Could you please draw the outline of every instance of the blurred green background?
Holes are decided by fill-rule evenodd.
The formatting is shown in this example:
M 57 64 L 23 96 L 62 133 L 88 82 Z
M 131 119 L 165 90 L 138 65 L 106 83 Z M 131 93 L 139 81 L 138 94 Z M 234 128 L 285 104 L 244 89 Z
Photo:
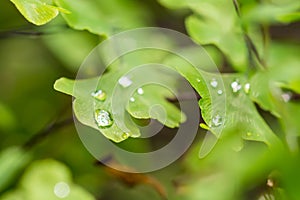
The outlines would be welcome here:
M 71 98 L 54 90 L 53 85 L 56 80 L 61 77 L 75 78 L 77 70 L 85 57 L 104 37 L 98 36 L 85 31 L 79 31 L 69 28 L 60 15 L 47 25 L 38 27 L 28 23 L 9 0 L 1 0 L 0 5 L 0 134 L 0 200 L 36 200 L 44 199 L 48 200 L 63 199 L 101 199 L 120 200 L 133 199 L 150 200 L 167 198 L 168 199 L 214 200 L 257 199 L 300 199 L 300 158 L 298 150 L 291 152 L 280 149 L 267 149 L 265 145 L 254 142 L 246 142 L 246 147 L 238 153 L 230 148 L 233 139 L 227 138 L 215 148 L 211 155 L 204 159 L 198 159 L 199 146 L 205 132 L 201 129 L 193 145 L 185 155 L 173 164 L 161 170 L 143 175 L 141 180 L 132 175 L 125 175 L 136 181 L 132 186 L 117 175 L 103 167 L 95 164 L 95 160 L 84 147 L 79 138 L 72 122 L 72 111 Z M 109 19 L 119 19 L 125 16 L 129 16 L 127 8 L 138 4 L 140 6 L 132 9 L 143 14 L 136 24 L 133 18 L 128 17 L 129 23 L 125 27 L 157 26 L 172 29 L 186 33 L 184 19 L 192 12 L 188 9 L 178 10 L 171 10 L 164 7 L 154 0 L 146 0 L 140 1 L 132 0 L 131 4 L 126 1 L 115 1 L 118 6 L 114 7 L 108 3 L 106 13 Z M 290 55 L 295 67 L 287 74 L 299 74 L 300 40 L 300 23 L 293 23 L 288 25 L 276 25 L 270 27 L 271 39 L 292 47 L 289 54 L 285 49 L 278 53 L 283 59 Z M 120 144 L 125 148 L 134 146 L 135 151 L 143 151 L 146 145 L 150 146 L 158 142 L 170 140 L 170 136 L 160 136 L 153 141 L 142 142 L 131 139 Z M 299 127 L 294 127 L 300 120 L 299 101 L 290 110 L 285 118 L 290 122 L 287 126 L 295 129 L 299 133 Z M 280 127 L 280 122 L 269 113 L 261 110 L 262 115 L 275 132 L 283 134 L 284 128 Z M 234 71 L 226 62 L 218 62 L 223 72 Z M 143 180 L 150 177 L 158 181 L 159 185 L 151 185 Z M 163 134 L 172 134 L 172 130 L 164 129 Z M 157 191 L 163 188 L 167 194 L 161 194 Z M 69 186 L 56 184 L 64 182 Z M 298 136 L 293 139 L 298 144 Z M 42 137 L 34 137 L 41 133 Z M 62 123 L 58 129 L 57 124 Z M 282 73 L 279 69 L 277 74 Z

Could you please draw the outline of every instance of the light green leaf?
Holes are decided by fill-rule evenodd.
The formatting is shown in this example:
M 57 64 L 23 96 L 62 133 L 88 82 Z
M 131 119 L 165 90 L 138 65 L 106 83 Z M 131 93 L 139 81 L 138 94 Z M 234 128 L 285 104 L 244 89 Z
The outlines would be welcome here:
M 13 183 L 14 179 L 16 179 L 21 170 L 27 165 L 30 160 L 30 155 L 26 151 L 19 147 L 10 147 L 0 153 L 0 192 L 4 190 L 9 184 Z
M 47 4 L 47 1 L 43 0 L 9 0 L 13 3 L 14 3 L 17 8 L 24 17 L 30 22 L 36 25 L 42 25 L 47 23 L 53 19 L 58 15 L 60 10 L 61 11 L 67 13 L 68 13 L 68 11 L 62 8 L 56 7 L 52 5 Z
M 61 199 L 72 200 L 94 200 L 95 198 L 85 190 L 79 186 L 73 183 L 70 170 L 64 165 L 54 160 L 47 160 L 37 161 L 31 164 L 24 174 L 17 190 L 10 192 L 4 196 L 1 200 L 19 199 L 26 200 L 38 200 L 42 199 L 47 200 L 57 200 Z
M 58 6 L 63 7 L 71 11 L 71 14 L 62 14 L 62 15 L 70 26 L 76 29 L 81 30 L 87 30 L 95 34 L 107 36 L 118 31 L 123 30 L 145 26 L 147 23 L 149 14 L 145 8 L 141 6 L 138 2 L 134 2 L 129 0 L 112 0 L 108 1 L 96 0 L 79 0 L 75 1 L 61 0 L 55 0 L 55 2 Z

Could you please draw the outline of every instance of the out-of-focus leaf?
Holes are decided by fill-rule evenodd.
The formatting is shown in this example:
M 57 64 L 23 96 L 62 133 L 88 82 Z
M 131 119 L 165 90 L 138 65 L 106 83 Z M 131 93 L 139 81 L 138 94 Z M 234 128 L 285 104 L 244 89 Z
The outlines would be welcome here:
M 0 192 L 4 190 L 9 184 L 13 183 L 14 179 L 16 179 L 18 174 L 28 163 L 30 160 L 30 155 L 20 147 L 11 147 L 7 149 L 6 149 L 0 153 Z
M 68 29 L 64 29 L 62 30 L 58 30 L 57 32 L 43 36 L 43 41 L 52 52 L 69 70 L 76 73 L 85 58 L 90 52 L 100 41 L 99 37 L 86 31 L 80 31 Z M 52 32 L 51 27 L 59 26 L 62 27 L 65 23 L 62 17 L 59 16 L 45 28 L 45 32 L 46 31 Z
M 42 25 L 47 23 L 53 19 L 58 15 L 60 10 L 61 11 L 67 13 L 68 13 L 68 11 L 62 8 L 51 5 L 49 5 L 47 1 L 43 0 L 11 0 L 12 4 L 13 2 L 17 8 L 24 17 L 30 22 L 36 25 Z
M 21 181 L 19 188 L 15 191 L 11 192 L 4 196 L 1 200 L 17 199 L 30 200 L 41 200 L 39 199 L 52 200 L 64 199 L 71 200 L 83 200 L 94 200 L 95 198 L 85 190 L 72 182 L 71 172 L 69 170 L 66 166 L 56 161 L 52 160 L 43 160 L 41 161 L 37 161 L 31 164 L 24 174 Z
M 56 4 L 67 9 L 71 11 L 71 14 L 62 14 L 65 19 L 70 26 L 76 29 L 81 30 L 87 30 L 95 34 L 107 36 L 118 31 L 123 30 L 145 26 L 147 23 L 147 17 L 149 16 L 147 10 L 143 7 L 137 1 L 123 0 L 113 0 L 109 1 L 93 0 L 79 0 L 75 1 L 59 0 L 55 0 Z
M 280 23 L 290 23 L 294 21 L 300 20 L 300 16 L 298 11 L 300 7 L 300 3 L 298 1 L 294 1 L 289 3 L 285 2 L 281 4 L 273 4 L 275 3 L 269 4 L 271 3 L 258 4 L 247 6 L 247 5 L 243 7 L 243 14 L 242 16 L 244 23 L 261 23 L 265 24 Z

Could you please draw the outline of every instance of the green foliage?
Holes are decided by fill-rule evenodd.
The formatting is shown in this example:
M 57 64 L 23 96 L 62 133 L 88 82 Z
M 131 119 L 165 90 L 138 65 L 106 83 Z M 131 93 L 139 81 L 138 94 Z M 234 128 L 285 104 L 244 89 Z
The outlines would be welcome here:
M 31 164 L 26 171 L 21 179 L 19 187 L 16 191 L 10 192 L 2 197 L 1 200 L 23 199 L 26 200 L 36 200 L 40 199 L 51 200 L 61 199 L 61 198 L 73 200 L 80 199 L 91 200 L 96 199 L 85 190 L 76 184 L 72 183 L 72 179 L 70 170 L 64 165 L 56 161 L 52 160 L 43 160 L 41 161 L 37 161 Z
M 299 199 L 299 144 L 300 126 L 299 122 L 300 110 L 299 97 L 300 89 L 299 50 L 298 31 L 288 36 L 276 36 L 277 30 L 272 27 L 296 27 L 300 17 L 300 3 L 296 0 L 240 0 L 236 1 L 216 0 L 157 0 L 165 8 L 162 13 L 156 1 L 120 0 L 78 0 L 74 1 L 60 0 L 11 0 L 20 13 L 30 22 L 36 25 L 49 24 L 42 28 L 31 26 L 24 31 L 4 31 L 0 36 L 0 77 L 3 82 L 0 86 L 0 132 L 5 138 L 0 143 L 3 148 L 0 154 L 0 184 L 1 200 L 17 200 L 60 199 L 54 192 L 57 183 L 66 183 L 71 191 L 65 199 L 133 199 L 159 199 L 158 195 L 148 188 L 139 184 L 133 188 L 127 188 L 125 184 L 107 184 L 107 180 L 115 183 L 113 179 L 103 174 L 103 168 L 92 167 L 93 159 L 84 154 L 84 150 L 77 147 L 81 145 L 71 133 L 75 132 L 75 128 L 68 129 L 29 152 L 19 147 L 6 147 L 24 143 L 54 118 L 65 118 L 58 113 L 70 99 L 60 95 L 49 89 L 55 80 L 54 89 L 73 97 L 73 111 L 80 123 L 98 130 L 107 138 L 115 142 L 123 142 L 117 146 L 139 152 L 155 149 L 166 140 L 146 139 L 141 143 L 139 126 L 133 122 L 144 123 L 150 119 L 155 119 L 165 126 L 171 128 L 177 128 L 189 118 L 169 99 L 175 99 L 175 95 L 169 89 L 157 84 L 149 84 L 143 87 L 142 95 L 138 94 L 137 80 L 146 77 L 131 77 L 133 92 L 129 93 L 117 81 L 136 66 L 146 63 L 162 63 L 182 76 L 165 73 L 162 69 L 157 73 L 148 73 L 147 78 L 154 79 L 158 76 L 174 91 L 180 90 L 182 78 L 186 79 L 200 97 L 199 106 L 203 120 L 199 126 L 207 130 L 207 137 L 212 133 L 217 140 L 216 146 L 208 156 L 199 160 L 199 147 L 205 131 L 200 129 L 195 145 L 178 163 L 155 174 L 166 189 L 170 199 L 218 199 L 222 200 L 243 199 Z M 75 73 L 83 60 L 96 44 L 105 38 L 124 30 L 152 25 L 170 26 L 180 24 L 173 19 L 184 19 L 185 30 L 194 41 L 204 47 L 217 65 L 222 74 L 215 73 L 213 63 L 206 56 L 194 49 L 181 48 L 182 53 L 199 61 L 200 70 L 180 57 L 150 50 L 143 52 L 130 52 L 110 65 L 100 79 L 94 70 L 87 71 L 87 77 L 75 81 Z M 6 28 L 10 17 L 20 27 L 27 24 L 11 11 L 8 6 L 1 2 L 1 9 L 3 4 L 0 25 Z M 28 167 L 19 179 L 20 174 L 32 157 L 36 158 L 45 157 L 55 157 L 69 165 L 69 170 L 64 164 L 49 159 L 35 162 Z M 106 127 L 100 126 L 94 116 L 102 112 L 111 119 Z M 129 130 L 125 131 L 116 123 L 115 113 L 124 113 L 123 122 Z M 128 97 L 126 105 L 113 106 L 113 99 L 116 91 L 118 98 Z M 9 38 L 24 33 L 34 37 L 26 38 Z M 100 90 L 105 93 L 97 99 L 91 94 Z M 166 38 L 154 37 L 148 40 L 168 42 Z M 33 40 L 38 35 L 38 31 L 45 32 L 41 39 Z M 106 49 L 108 54 L 114 54 L 116 49 Z M 92 194 L 88 192 L 79 185 L 84 185 Z M 65 115 L 71 117 L 71 111 L 67 111 Z M 176 188 L 169 183 L 176 182 Z M 71 169 L 75 176 L 72 180 Z M 268 181 L 274 181 L 273 187 Z M 241 87 L 235 92 L 236 86 Z M 57 16 L 61 11 L 63 16 Z M 165 138 L 169 133 L 163 133 Z M 217 85 L 211 83 L 216 80 Z
M 47 0 L 11 0 L 12 4 L 13 2 L 17 8 L 24 17 L 30 22 L 36 25 L 43 25 L 47 23 L 53 19 L 58 15 L 60 11 L 62 12 L 69 13 L 68 11 L 62 8 L 51 5 Z

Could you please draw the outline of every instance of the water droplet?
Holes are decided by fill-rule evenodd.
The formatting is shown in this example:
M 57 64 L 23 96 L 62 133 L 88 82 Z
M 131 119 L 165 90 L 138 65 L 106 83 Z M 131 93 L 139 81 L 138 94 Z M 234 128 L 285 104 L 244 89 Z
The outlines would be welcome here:
M 281 96 L 284 102 L 289 102 L 291 98 L 291 94 L 289 93 L 283 93 Z
M 218 85 L 218 83 L 216 79 L 214 78 L 210 81 L 210 85 L 214 88 L 216 88 Z
M 224 94 L 223 93 L 223 91 L 221 89 L 216 92 L 220 95 Z
M 196 80 L 199 84 L 201 81 L 198 77 Z
M 231 87 L 233 92 L 236 93 L 242 88 L 242 86 L 237 79 L 236 81 L 235 81 L 231 83 Z
M 137 93 L 141 95 L 144 94 L 144 90 L 142 88 L 138 88 Z
M 113 123 L 113 121 L 109 112 L 105 110 L 99 109 L 95 111 L 95 119 L 97 123 L 98 126 L 103 128 L 104 127 L 108 127 L 112 125 Z
M 251 135 L 252 137 L 252 133 L 251 132 L 247 132 L 246 136 L 250 137 Z
M 212 124 L 214 127 L 218 127 L 218 126 L 222 125 L 223 121 L 222 117 L 220 115 L 216 115 L 216 116 L 212 118 Z
M 125 88 L 129 87 L 132 83 L 132 81 L 129 77 L 125 76 L 121 77 L 118 81 L 119 84 Z
M 105 101 L 106 100 L 106 96 L 107 96 L 105 92 L 102 90 L 98 90 L 90 94 L 93 96 L 93 97 L 100 101 Z
M 130 100 L 131 102 L 135 102 L 135 98 L 133 97 L 131 97 Z
M 126 132 L 122 134 L 122 138 L 124 139 L 127 139 L 130 135 L 130 134 Z
M 247 95 L 250 91 L 251 86 L 250 83 L 246 83 L 244 86 L 244 90 Z
M 65 198 L 69 195 L 70 191 L 70 188 L 68 184 L 64 182 L 57 182 L 59 183 L 55 184 L 54 189 L 54 193 L 57 197 L 61 198 Z

